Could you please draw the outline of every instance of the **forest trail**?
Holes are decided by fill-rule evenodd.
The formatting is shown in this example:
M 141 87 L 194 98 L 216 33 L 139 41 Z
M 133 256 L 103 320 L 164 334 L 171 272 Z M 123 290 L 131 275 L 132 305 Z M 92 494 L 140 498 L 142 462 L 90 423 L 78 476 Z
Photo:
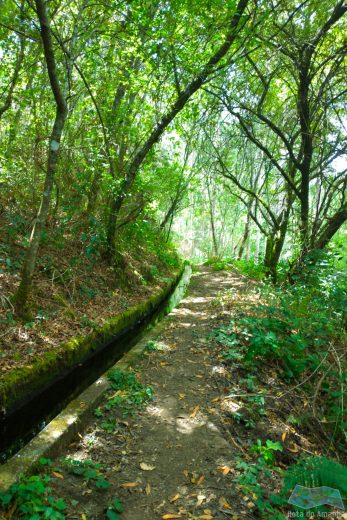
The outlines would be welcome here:
M 133 424 L 131 441 L 127 449 L 128 463 L 121 473 L 122 482 L 140 482 L 140 487 L 123 489 L 119 496 L 124 505 L 123 520 L 153 520 L 167 514 L 184 514 L 188 512 L 203 518 L 226 518 L 225 514 L 219 511 L 225 502 L 233 505 L 232 491 L 217 468 L 229 464 L 235 456 L 235 446 L 229 441 L 214 404 L 220 395 L 214 376 L 215 367 L 206 337 L 216 325 L 211 318 L 210 302 L 221 290 L 244 285 L 239 275 L 223 272 L 216 272 L 205 268 L 194 274 L 186 297 L 167 319 L 167 326 L 164 333 L 158 338 L 163 350 L 155 354 L 149 363 L 141 368 L 141 380 L 154 388 L 154 398 L 146 410 L 139 414 Z M 141 471 L 141 462 L 155 468 L 151 471 Z
M 135 369 L 141 382 L 153 388 L 154 395 L 148 406 L 125 420 L 121 430 L 111 437 L 96 427 L 88 430 L 87 439 L 98 437 L 98 441 L 92 447 L 85 438 L 70 454 L 74 458 L 89 458 L 113 468 L 107 478 L 112 484 L 113 491 L 123 504 L 122 520 L 153 520 L 163 518 L 193 518 L 205 520 L 232 518 L 254 518 L 244 502 L 240 504 L 232 478 L 232 473 L 224 474 L 222 467 L 230 467 L 236 456 L 241 454 L 237 444 L 223 423 L 223 418 L 218 406 L 223 390 L 218 383 L 216 372 L 223 370 L 209 344 L 208 335 L 218 325 L 213 314 L 213 299 L 224 289 L 244 290 L 248 283 L 241 275 L 225 271 L 217 272 L 205 267 L 193 274 L 187 295 L 166 319 L 166 327 L 156 341 L 157 350 L 145 357 Z M 103 518 L 100 508 L 106 504 L 100 504 L 94 493 L 93 504 L 86 502 L 84 510 L 88 519 Z M 69 484 L 59 479 L 58 485 L 63 487 Z

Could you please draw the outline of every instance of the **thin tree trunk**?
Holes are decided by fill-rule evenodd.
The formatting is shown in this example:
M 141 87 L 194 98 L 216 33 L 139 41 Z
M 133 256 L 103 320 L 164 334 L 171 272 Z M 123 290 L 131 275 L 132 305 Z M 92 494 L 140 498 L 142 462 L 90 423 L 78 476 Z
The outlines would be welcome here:
M 247 241 L 249 237 L 250 226 L 251 220 L 251 212 L 252 200 L 251 202 L 247 208 L 247 218 L 245 226 L 244 232 L 239 249 L 238 255 L 237 256 L 238 261 L 242 258 Z
M 31 233 L 30 240 L 23 266 L 21 281 L 18 289 L 13 298 L 15 304 L 16 310 L 19 315 L 24 316 L 28 313 L 27 304 L 32 289 L 33 279 L 37 258 L 38 249 L 40 244 L 41 234 L 46 224 L 51 201 L 51 197 L 59 152 L 60 143 L 67 115 L 67 104 L 58 77 L 49 20 L 45 0 L 35 0 L 37 12 L 40 24 L 44 53 L 51 87 L 56 103 L 56 113 L 53 127 L 49 142 L 48 158 L 47 163 L 47 171 L 41 200 L 41 204 Z
M 322 230 L 318 238 L 314 244 L 314 249 L 322 249 L 326 247 L 326 246 L 335 234 L 342 226 L 346 222 L 347 218 L 347 205 L 343 205 L 331 218 L 330 217 L 327 223 Z
M 214 202 L 211 193 L 209 181 L 208 179 L 207 184 L 207 188 L 209 204 L 209 213 L 211 230 L 213 246 L 214 256 L 218 256 L 219 251 L 217 238 L 215 226 L 214 209 Z
M 14 90 L 16 86 L 18 79 L 20 71 L 24 58 L 25 41 L 23 36 L 20 36 L 20 47 L 17 55 L 15 67 L 10 83 L 8 92 L 4 103 L 0 107 L 0 119 L 7 110 L 11 107 L 13 96 Z

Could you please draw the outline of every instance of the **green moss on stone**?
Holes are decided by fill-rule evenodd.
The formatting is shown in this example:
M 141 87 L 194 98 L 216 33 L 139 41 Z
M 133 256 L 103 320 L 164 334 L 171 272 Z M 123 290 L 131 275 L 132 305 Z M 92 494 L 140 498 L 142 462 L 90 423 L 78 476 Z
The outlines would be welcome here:
M 5 375 L 0 383 L 0 408 L 8 410 L 28 396 L 28 393 L 33 394 L 67 369 L 72 367 L 84 361 L 90 353 L 94 351 L 129 327 L 134 325 L 157 307 L 171 292 L 182 275 L 183 269 L 181 269 L 168 284 L 146 301 L 128 309 L 107 321 L 104 325 L 98 328 L 87 336 L 81 336 L 75 337 L 62 344 L 60 348 L 53 352 L 47 352 L 31 365 L 15 369 Z

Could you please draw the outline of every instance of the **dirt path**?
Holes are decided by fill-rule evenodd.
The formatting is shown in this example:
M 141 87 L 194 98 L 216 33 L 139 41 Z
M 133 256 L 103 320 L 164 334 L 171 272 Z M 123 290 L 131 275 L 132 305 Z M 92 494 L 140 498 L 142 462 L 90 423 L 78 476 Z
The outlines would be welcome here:
M 217 385 L 215 373 L 222 368 L 215 365 L 207 336 L 217 325 L 213 315 L 212 301 L 224 288 L 243 288 L 244 282 L 239 275 L 223 272 L 215 272 L 205 268 L 193 275 L 187 296 L 166 319 L 165 331 L 156 341 L 160 349 L 144 359 L 136 369 L 140 380 L 153 388 L 154 397 L 148 406 L 126 421 L 122 431 L 112 437 L 103 432 L 91 430 L 71 456 L 76 457 L 86 457 L 85 449 L 92 461 L 105 463 L 111 469 L 107 478 L 112 482 L 112 487 L 124 506 L 121 520 L 153 520 L 163 518 L 198 518 L 203 520 L 253 517 L 244 505 L 240 504 L 230 475 L 224 476 L 220 467 L 231 465 L 233 460 L 239 453 L 236 443 L 224 426 L 216 403 L 222 391 Z M 98 508 L 98 498 L 94 496 L 94 511 L 85 509 L 87 518 L 105 518 Z M 87 442 L 94 437 L 98 442 Z
M 214 326 L 210 316 L 209 302 L 223 289 L 232 287 L 241 280 L 227 273 L 213 273 L 207 269 L 193 276 L 188 295 L 169 317 L 166 330 L 159 339 L 165 350 L 155 355 L 151 363 L 141 370 L 141 379 L 154 387 L 154 399 L 144 412 L 137 417 L 132 439 L 128 449 L 130 453 L 128 466 L 120 474 L 125 481 L 141 481 L 141 487 L 146 491 L 134 488 L 133 492 L 122 491 L 125 513 L 121 516 L 126 520 L 152 520 L 166 514 L 183 512 L 198 513 L 215 518 L 226 518 L 224 513 L 217 514 L 223 501 L 233 503 L 233 496 L 217 467 L 227 465 L 234 456 L 235 447 L 227 441 L 214 406 L 214 399 L 218 398 L 219 392 L 215 385 L 213 373 L 215 368 L 211 363 L 210 356 L 205 338 Z M 140 462 L 155 466 L 154 470 L 141 473 Z M 169 500 L 180 495 L 171 505 Z

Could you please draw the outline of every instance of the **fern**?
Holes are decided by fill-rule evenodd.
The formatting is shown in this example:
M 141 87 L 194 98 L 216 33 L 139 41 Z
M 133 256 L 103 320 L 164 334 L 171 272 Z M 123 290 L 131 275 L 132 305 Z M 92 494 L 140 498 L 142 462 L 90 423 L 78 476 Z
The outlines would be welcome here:
M 327 486 L 339 490 L 346 507 L 347 503 L 347 467 L 340 464 L 331 459 L 323 457 L 317 457 L 313 456 L 302 459 L 296 464 L 288 468 L 284 478 L 284 486 L 283 491 L 287 496 L 291 493 L 297 484 L 303 486 L 311 488 L 316 487 Z

